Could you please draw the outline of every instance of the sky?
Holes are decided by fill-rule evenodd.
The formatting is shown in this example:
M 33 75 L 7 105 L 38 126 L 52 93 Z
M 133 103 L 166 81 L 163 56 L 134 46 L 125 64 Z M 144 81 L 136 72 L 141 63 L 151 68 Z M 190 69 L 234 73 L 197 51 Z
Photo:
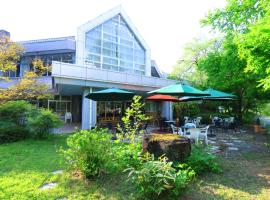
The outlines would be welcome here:
M 21 1 L 17 0 L 6 0 L 1 2 L 0 23 L 0 28 L 10 32 L 12 41 L 18 41 L 69 36 L 76 36 L 77 31 L 77 27 L 105 12 L 116 6 L 121 5 L 148 45 L 151 50 L 151 58 L 155 60 L 162 71 L 169 73 L 172 67 L 183 54 L 183 48 L 185 44 L 192 41 L 194 37 L 207 38 L 211 34 L 209 28 L 202 28 L 199 22 L 209 11 L 218 8 L 225 7 L 226 0 L 25 0 Z

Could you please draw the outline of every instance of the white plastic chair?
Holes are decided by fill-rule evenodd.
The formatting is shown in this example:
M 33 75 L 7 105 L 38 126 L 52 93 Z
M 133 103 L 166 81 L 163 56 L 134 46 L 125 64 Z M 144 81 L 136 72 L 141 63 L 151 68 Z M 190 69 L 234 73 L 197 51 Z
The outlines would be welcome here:
M 170 125 L 173 132 L 173 134 L 178 134 L 182 136 L 183 134 L 182 130 L 180 129 L 182 128 L 178 128 L 172 124 Z
M 205 128 L 201 128 L 201 131 L 199 137 L 202 137 L 204 140 L 206 145 L 208 145 L 208 136 L 207 136 L 210 125 L 206 126 Z
M 184 124 L 188 123 L 189 119 L 189 117 L 185 116 L 184 119 Z
M 72 113 L 70 112 L 66 112 L 65 115 L 65 123 L 67 123 L 67 120 L 70 120 L 70 123 L 72 123 Z
M 201 119 L 203 119 L 201 117 L 197 117 L 196 120 L 196 124 L 197 128 L 201 123 Z
M 191 139 L 195 140 L 195 143 L 198 143 L 199 139 L 199 136 L 201 132 L 202 131 L 198 128 L 191 128 L 187 131 L 191 134 L 189 135 L 187 135 L 185 136 Z

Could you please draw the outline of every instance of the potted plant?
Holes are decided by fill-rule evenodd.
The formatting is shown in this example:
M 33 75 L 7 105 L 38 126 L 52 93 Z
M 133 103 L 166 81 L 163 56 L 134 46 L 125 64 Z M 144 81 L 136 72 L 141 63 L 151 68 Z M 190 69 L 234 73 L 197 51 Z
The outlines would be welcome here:
M 261 129 L 260 125 L 260 121 L 259 117 L 258 117 L 255 122 L 254 127 L 254 131 L 255 133 L 259 133 Z

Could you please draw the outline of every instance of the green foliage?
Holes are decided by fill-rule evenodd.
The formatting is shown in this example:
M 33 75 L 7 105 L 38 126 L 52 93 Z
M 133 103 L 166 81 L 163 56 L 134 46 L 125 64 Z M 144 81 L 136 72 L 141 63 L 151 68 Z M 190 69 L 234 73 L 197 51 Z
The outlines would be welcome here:
M 209 149 L 200 144 L 198 145 L 193 145 L 192 148 L 192 152 L 190 156 L 187 160 L 186 163 L 189 167 L 195 171 L 198 175 L 208 172 L 220 173 L 221 172 L 221 168 L 220 167 L 217 163 L 216 161 L 216 157 L 213 154 L 209 153 Z
M 42 109 L 37 109 L 31 112 L 31 115 L 28 117 L 27 124 L 29 130 L 31 135 L 36 138 L 46 138 L 52 128 L 56 128 L 59 127 L 63 125 L 63 121 L 55 114 L 52 111 L 45 109 L 40 108 Z
M 16 102 L 9 102 L 0 105 L 0 143 L 6 142 L 10 142 L 18 140 L 27 137 L 27 132 L 26 121 L 30 111 L 31 111 L 31 105 L 26 102 L 22 101 L 18 101 Z
M 240 35 L 236 40 L 238 45 L 240 49 L 239 53 L 242 58 L 247 60 L 246 72 L 256 74 L 260 80 L 259 81 L 259 86 L 263 86 L 264 90 L 269 90 L 270 88 L 270 49 L 269 45 L 270 41 L 270 12 L 266 16 L 258 21 L 253 25 L 249 27 L 249 32 L 245 34 Z
M 185 102 L 187 103 L 182 102 L 184 103 L 174 103 L 173 105 L 174 113 L 176 118 L 181 116 L 182 117 L 186 116 L 193 117 L 197 116 L 200 112 L 200 110 L 197 102 Z
M 121 172 L 125 169 L 131 167 L 135 167 L 135 168 L 139 167 L 141 163 L 140 160 L 142 155 L 142 151 L 141 142 L 139 141 L 135 143 L 127 143 L 121 142 L 118 140 L 114 142 L 112 148 L 112 154 L 111 158 L 114 163 L 115 171 Z
M 247 31 L 247 26 L 256 22 L 260 18 L 265 15 L 267 11 L 267 7 L 269 3 L 269 0 L 227 0 L 227 4 L 224 8 L 218 9 L 208 13 L 208 16 L 201 21 L 203 25 L 211 25 L 213 28 L 225 33 L 230 33 L 237 32 L 241 33 Z
M 196 85 L 203 85 L 205 81 L 206 77 L 206 74 L 201 71 L 197 70 L 198 65 L 198 61 L 202 58 L 206 56 L 207 53 L 210 49 L 211 48 L 215 47 L 216 40 L 203 41 L 198 39 L 194 39 L 193 41 L 187 44 L 184 48 L 184 54 L 177 62 L 173 67 L 172 72 L 173 73 L 170 73 L 168 78 L 178 80 L 187 80 L 193 84 Z
M 0 143 L 6 142 L 10 142 L 26 138 L 26 137 L 43 138 L 48 135 L 50 129 L 57 127 L 62 124 L 61 121 L 57 115 L 48 110 L 41 109 L 37 108 L 29 103 L 25 101 L 10 101 L 0 105 Z
M 135 167 L 139 165 L 139 158 L 141 154 L 141 145 L 138 143 L 132 143 L 130 144 L 111 140 L 111 134 L 109 134 L 107 129 L 94 129 L 89 131 L 81 130 L 74 134 L 69 137 L 67 141 L 68 149 L 63 151 L 66 161 L 72 170 L 78 170 L 82 172 L 87 178 L 95 178 L 103 174 L 112 174 L 121 172 L 125 169 L 129 167 Z
M 103 173 L 108 173 L 109 169 L 108 165 L 111 160 L 111 154 L 112 144 L 111 137 L 108 133 L 106 129 L 94 129 L 89 131 L 81 130 L 74 134 L 70 136 L 67 140 L 67 144 L 69 148 L 65 151 L 63 153 L 67 162 L 71 169 L 80 170 L 87 178 L 91 178 L 99 176 Z
M 165 158 L 158 158 L 160 159 L 155 161 L 153 157 L 147 159 L 145 163 L 144 161 L 142 165 L 139 169 L 134 168 L 130 168 L 125 171 L 129 171 L 129 179 L 134 183 L 138 197 L 144 199 L 158 199 L 161 195 L 166 193 L 170 196 L 179 196 L 183 190 L 187 185 L 192 178 L 194 178 L 195 174 L 194 170 L 188 169 L 183 170 L 181 169 L 177 170 L 172 166 L 172 162 L 167 162 Z
M 143 111 L 144 105 L 146 104 L 142 103 L 141 102 L 141 96 L 134 96 L 130 107 L 126 109 L 124 117 L 122 117 L 122 120 L 124 127 L 122 127 L 119 125 L 118 124 L 118 129 L 120 133 L 118 136 L 119 139 L 127 139 L 131 141 L 133 144 L 135 141 L 135 136 L 143 133 L 143 130 L 141 129 L 144 122 L 145 122 L 149 119 L 145 114 Z

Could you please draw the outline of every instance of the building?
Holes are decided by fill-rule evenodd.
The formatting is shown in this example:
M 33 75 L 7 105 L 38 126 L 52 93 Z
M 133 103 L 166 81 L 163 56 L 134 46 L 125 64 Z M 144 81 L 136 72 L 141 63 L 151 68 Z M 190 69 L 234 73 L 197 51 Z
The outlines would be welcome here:
M 95 102 L 84 97 L 91 92 L 113 87 L 138 92 L 147 92 L 176 82 L 165 79 L 154 61 L 151 61 L 150 49 L 130 19 L 123 10 L 121 5 L 107 12 L 84 24 L 77 29 L 77 36 L 64 37 L 58 38 L 27 41 L 20 42 L 24 47 L 26 51 L 22 59 L 15 72 L 5 72 L 7 76 L 11 77 L 12 82 L 0 81 L 0 87 L 5 88 L 15 83 L 27 70 L 35 70 L 30 62 L 35 58 L 40 58 L 47 64 L 52 64 L 52 72 L 47 71 L 40 80 L 51 85 L 55 94 L 55 98 L 41 103 L 46 107 L 52 109 L 62 117 L 67 111 L 72 113 L 73 122 L 77 122 L 81 123 L 82 129 L 88 129 L 94 126 L 99 122 L 119 118 L 124 108 L 121 102 Z M 172 119 L 172 110 L 170 102 L 164 102 L 160 103 L 147 103 L 147 112 L 159 113 L 168 119 Z

